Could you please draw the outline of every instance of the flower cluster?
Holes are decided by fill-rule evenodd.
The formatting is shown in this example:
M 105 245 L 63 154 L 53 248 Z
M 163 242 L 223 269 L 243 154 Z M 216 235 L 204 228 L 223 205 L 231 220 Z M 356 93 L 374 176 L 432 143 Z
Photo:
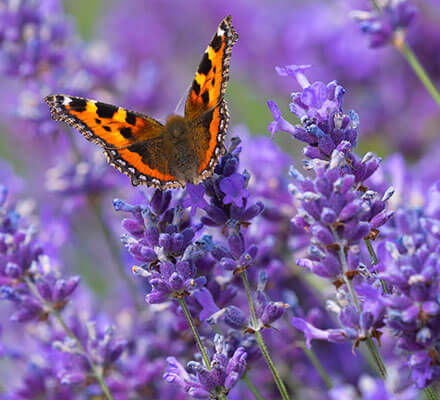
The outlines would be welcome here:
M 342 385 L 330 390 L 329 394 L 330 400 L 374 400 L 378 399 L 385 400 L 412 400 L 417 396 L 416 391 L 412 388 L 405 388 L 402 390 L 396 390 L 386 384 L 381 380 L 372 378 L 371 376 L 363 375 L 359 381 L 358 388 L 351 385 Z
M 438 331 L 440 308 L 438 301 L 439 291 L 439 264 L 440 238 L 439 233 L 440 222 L 436 219 L 428 218 L 422 214 L 420 209 L 406 209 L 402 207 L 396 213 L 391 231 L 393 236 L 379 247 L 378 254 L 380 261 L 378 266 L 381 271 L 380 276 L 393 289 L 391 293 L 382 296 L 382 300 L 387 309 L 385 321 L 386 325 L 398 339 L 397 345 L 402 351 L 407 353 L 407 363 L 411 370 L 413 382 L 420 388 L 425 387 L 438 378 L 440 373 L 439 354 L 438 346 L 440 338 Z
M 371 47 L 381 47 L 394 40 L 402 40 L 398 37 L 409 27 L 417 12 L 417 8 L 408 0 L 385 0 L 372 11 L 353 11 L 352 16 L 359 24 L 362 32 L 368 35 Z
M 1 298 L 11 301 L 16 305 L 16 312 L 11 316 L 13 320 L 24 322 L 37 319 L 44 320 L 52 310 L 62 310 L 79 284 L 79 277 L 75 276 L 65 279 L 51 266 L 48 257 L 44 253 L 42 245 L 36 237 L 37 232 L 34 226 L 22 223 L 20 214 L 11 206 L 7 206 L 7 188 L 1 185 L 0 190 L 0 288 Z
M 310 242 L 307 252 L 307 257 L 299 258 L 296 263 L 317 275 L 331 280 L 337 289 L 338 302 L 328 302 L 328 308 L 337 314 L 343 328 L 324 331 L 315 327 L 302 318 L 293 318 L 293 325 L 304 332 L 309 346 L 312 338 L 338 342 L 346 340 L 354 341 L 355 345 L 371 336 L 380 337 L 384 310 L 377 301 L 380 293 L 371 283 L 375 280 L 361 275 L 365 268 L 360 243 L 365 238 L 376 238 L 380 229 L 394 214 L 386 209 L 386 203 L 393 193 L 393 189 L 389 188 L 381 195 L 365 186 L 365 181 L 371 177 L 380 165 L 380 159 L 370 152 L 360 160 L 352 151 L 357 142 L 359 118 L 353 111 L 349 116 L 343 113 L 342 103 L 345 90 L 334 81 L 326 85 L 321 82 L 309 83 L 304 74 L 305 67 L 289 66 L 278 70 L 280 74 L 295 77 L 304 90 L 293 94 L 290 109 L 301 121 L 302 125 L 293 126 L 283 119 L 275 103 L 268 102 L 275 119 L 268 127 L 272 134 L 279 129 L 286 131 L 296 138 L 307 143 L 304 153 L 309 159 L 304 161 L 305 168 L 313 172 L 315 177 L 305 177 L 292 166 L 290 173 L 293 179 L 291 190 L 301 205 L 292 223 L 310 233 Z M 360 303 L 358 296 L 365 300 Z
M 56 1 L 46 0 L 35 2 L 27 0 L 18 2 L 7 0 L 0 9 L 0 71 L 9 75 L 17 75 L 21 77 L 29 77 L 62 66 L 65 54 L 65 49 L 68 44 L 71 32 L 71 23 L 60 11 L 60 6 Z
M 249 320 L 241 309 L 233 305 L 228 306 L 212 314 L 207 321 L 210 324 L 215 324 L 221 319 L 229 326 L 234 329 L 246 332 L 247 331 L 251 332 L 255 330 L 260 330 L 264 328 L 270 328 L 273 323 L 282 317 L 289 305 L 280 301 L 271 301 L 265 292 L 265 288 L 267 281 L 267 275 L 265 271 L 260 271 L 258 286 L 254 296 L 255 313 L 257 318 L 257 326 L 253 326 L 252 320 L 250 324 Z
M 181 205 L 169 206 L 172 199 L 171 192 L 163 192 L 157 189 L 151 198 L 150 206 L 132 206 L 118 199 L 113 202 L 116 210 L 132 213 L 133 219 L 124 219 L 122 224 L 130 235 L 123 235 L 122 240 L 130 253 L 136 260 L 142 262 L 141 267 L 134 267 L 134 272 L 147 278 L 152 288 L 152 292 L 147 295 L 147 301 L 151 304 L 164 302 L 172 298 L 178 298 L 184 296 L 206 284 L 206 278 L 202 276 L 196 277 L 197 271 L 195 262 L 203 257 L 208 252 L 210 245 L 210 237 L 205 237 L 200 240 L 194 240 L 202 225 L 192 225 Z
M 232 355 L 229 355 L 228 348 L 222 336 L 216 335 L 214 339 L 215 351 L 211 358 L 211 363 L 209 367 L 205 366 L 198 362 L 193 361 L 189 362 L 187 367 L 188 371 L 173 357 L 167 358 L 168 367 L 164 377 L 166 381 L 180 385 L 184 391 L 188 393 L 191 397 L 198 399 L 206 399 L 217 398 L 219 393 L 228 394 L 231 388 L 235 386 L 246 370 L 246 362 L 247 354 L 244 348 L 238 347 Z

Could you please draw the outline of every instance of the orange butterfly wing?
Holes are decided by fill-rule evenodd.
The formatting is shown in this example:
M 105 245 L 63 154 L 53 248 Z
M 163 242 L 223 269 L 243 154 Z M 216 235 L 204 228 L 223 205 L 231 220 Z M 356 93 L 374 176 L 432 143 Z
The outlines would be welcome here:
M 229 77 L 229 64 L 232 47 L 239 38 L 232 25 L 231 16 L 227 16 L 220 23 L 215 34 L 205 52 L 196 74 L 186 102 L 185 111 L 185 118 L 194 121 L 198 121 L 197 127 L 194 131 L 197 144 L 196 148 L 200 156 L 201 163 L 198 171 L 202 178 L 210 175 L 221 156 L 225 151 L 224 142 L 229 120 L 228 108 L 224 97 Z
M 63 121 L 77 129 L 89 140 L 103 147 L 110 164 L 122 172 L 130 176 L 133 186 L 142 183 L 163 189 L 178 186 L 176 178 L 170 174 L 166 157 L 160 156 L 167 153 L 166 144 L 162 136 L 164 126 L 159 122 L 145 115 L 108 104 L 73 96 L 61 95 L 50 95 L 44 99 L 49 105 L 53 119 Z

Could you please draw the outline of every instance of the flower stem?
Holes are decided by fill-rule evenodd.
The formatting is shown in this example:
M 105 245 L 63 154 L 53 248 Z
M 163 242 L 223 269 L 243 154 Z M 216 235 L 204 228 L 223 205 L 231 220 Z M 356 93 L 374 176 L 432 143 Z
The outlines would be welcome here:
M 379 5 L 376 0 L 370 0 L 372 5 L 375 9 L 376 11 L 380 13 L 382 11 L 380 6 Z
M 248 279 L 246 269 L 240 273 L 247 296 L 248 300 L 251 317 L 252 324 L 254 329 L 254 335 L 259 346 L 263 356 L 271 372 L 275 382 L 281 395 L 283 400 L 289 400 L 289 395 L 279 373 L 274 364 L 268 351 L 258 325 L 258 320 L 256 314 L 252 296 L 250 286 Z
M 139 291 L 133 279 L 131 279 L 128 275 L 125 267 L 121 260 L 121 255 L 119 250 L 120 246 L 120 243 L 115 241 L 114 236 L 110 230 L 103 216 L 99 205 L 94 198 L 88 198 L 91 211 L 101 229 L 108 248 L 111 253 L 113 261 L 118 271 L 119 275 L 125 282 L 128 287 L 130 295 L 134 304 L 136 307 L 137 311 L 141 311 L 143 308 L 136 295 Z
M 373 247 L 370 240 L 368 239 L 364 239 L 364 243 L 365 243 L 371 258 L 371 262 L 374 266 L 378 264 L 378 261 L 377 256 Z M 386 282 L 382 279 L 380 279 L 380 281 L 384 294 L 389 294 L 389 291 L 387 287 Z
M 348 267 L 346 256 L 344 250 L 344 243 L 342 243 L 336 230 L 332 229 L 332 232 L 336 242 L 339 246 L 338 254 L 342 269 L 345 282 L 357 311 L 361 314 L 362 310 L 361 305 L 353 286 L 352 280 L 347 277 Z M 370 335 L 366 339 L 367 347 L 373 358 L 376 366 L 379 372 L 381 377 L 385 380 L 387 375 L 386 368 L 381 356 L 374 342 Z
M 406 59 L 422 83 L 426 88 L 434 100 L 440 108 L 440 93 L 436 88 L 423 67 L 420 63 L 410 47 L 407 44 L 404 40 L 395 40 L 394 45 L 403 55 Z
M 371 337 L 367 337 L 366 342 L 367 347 L 371 354 L 374 360 L 376 366 L 381 377 L 385 380 L 387 376 L 387 373 L 385 365 L 379 352 L 374 342 Z
M 178 298 L 179 303 L 183 311 L 187 321 L 190 326 L 191 329 L 195 340 L 198 346 L 202 356 L 205 365 L 208 370 L 211 371 L 211 367 L 209 359 L 206 351 L 202 342 L 196 326 L 194 321 L 188 308 L 184 298 Z
M 329 376 L 321 363 L 312 348 L 309 349 L 304 343 L 301 343 L 300 346 L 302 348 L 309 359 L 320 375 L 326 386 L 329 390 L 333 388 L 333 385 Z
M 179 303 L 183 311 L 187 321 L 190 326 L 192 333 L 201 353 L 206 368 L 210 371 L 212 370 L 208 356 L 205 348 L 202 342 L 198 331 L 194 321 L 186 303 L 184 298 L 178 298 Z M 227 395 L 222 393 L 218 393 L 217 400 L 227 400 Z
M 245 383 L 254 396 L 256 400 L 264 400 L 264 398 L 257 388 L 253 383 L 248 376 L 247 372 L 242 378 L 242 379 Z
M 373 265 L 377 265 L 378 264 L 378 260 L 375 252 L 370 240 L 368 239 L 364 239 L 364 241 L 365 243 L 371 258 L 371 262 Z
M 428 400 L 438 400 L 437 394 L 436 393 L 433 389 L 432 386 L 427 386 L 429 387 L 424 388 L 424 392 Z
M 77 347 L 86 358 L 88 361 L 92 371 L 102 390 L 107 400 L 114 400 L 112 395 L 103 378 L 102 373 L 89 356 L 86 350 L 78 338 L 73 332 L 67 325 L 62 316 L 60 312 L 52 307 L 50 303 L 49 303 L 41 297 L 37 289 L 32 281 L 27 277 L 25 277 L 25 281 L 27 285 L 30 290 L 47 309 L 52 313 L 66 333 L 75 343 Z

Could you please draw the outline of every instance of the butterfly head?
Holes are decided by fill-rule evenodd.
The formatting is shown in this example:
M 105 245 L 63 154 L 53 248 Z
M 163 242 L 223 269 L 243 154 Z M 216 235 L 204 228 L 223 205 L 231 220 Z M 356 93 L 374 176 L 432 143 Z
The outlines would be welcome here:
M 187 131 L 187 122 L 185 118 L 181 116 L 176 115 L 172 115 L 168 117 L 165 128 L 166 133 L 170 136 L 170 138 L 178 140 L 184 138 Z

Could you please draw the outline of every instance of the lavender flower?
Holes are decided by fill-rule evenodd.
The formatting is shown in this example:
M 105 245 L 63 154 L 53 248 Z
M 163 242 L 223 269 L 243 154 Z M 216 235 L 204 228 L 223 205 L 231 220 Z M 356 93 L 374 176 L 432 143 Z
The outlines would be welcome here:
M 100 151 L 96 151 L 91 155 L 90 160 L 85 157 L 83 161 L 74 163 L 70 160 L 61 160 L 59 164 L 47 171 L 47 179 L 46 186 L 48 190 L 65 197 L 72 197 L 82 195 L 82 194 L 95 196 L 99 194 L 104 193 L 115 187 L 118 181 L 118 176 L 109 172 L 108 164 Z
M 0 71 L 9 75 L 18 75 L 22 77 L 28 77 L 39 74 L 48 69 L 62 67 L 64 60 L 64 49 L 68 42 L 71 29 L 71 23 L 61 12 L 61 6 L 58 1 L 44 0 L 40 2 L 25 1 L 17 3 L 7 0 L 2 6 L 0 13 Z
M 304 90 L 291 94 L 292 100 L 290 104 L 290 111 L 300 119 L 302 125 L 292 126 L 284 120 L 278 107 L 273 101 L 268 101 L 268 105 L 275 119 L 269 126 L 269 131 L 273 134 L 280 129 L 289 133 L 295 138 L 308 144 L 303 153 L 308 157 L 328 160 L 334 150 L 344 141 L 349 143 L 350 149 L 355 147 L 357 143 L 359 119 L 356 113 L 352 111 L 347 115 L 342 113 L 342 106 L 345 89 L 334 80 L 327 85 L 319 81 L 310 84 L 304 73 L 310 66 L 301 66 L 292 65 L 277 69 L 279 76 L 293 76 Z
M 377 6 L 380 8 L 373 11 L 356 11 L 352 12 L 352 16 L 359 24 L 362 32 L 369 35 L 370 47 L 381 47 L 394 40 L 398 39 L 399 35 L 402 35 L 412 22 L 417 12 L 417 8 L 412 4 L 410 0 L 386 0 Z
M 197 276 L 196 260 L 202 258 L 209 250 L 211 245 L 209 237 L 205 237 L 200 240 L 195 240 L 196 233 L 201 229 L 201 225 L 192 225 L 182 207 L 177 204 L 173 207 L 169 206 L 172 198 L 171 192 L 163 192 L 156 190 L 150 201 L 150 206 L 131 206 L 120 200 L 114 200 L 115 210 L 130 212 L 134 219 L 124 219 L 123 226 L 130 234 L 122 236 L 122 241 L 134 258 L 143 264 L 139 267 L 135 267 L 134 272 L 147 278 L 152 287 L 152 291 L 147 296 L 147 301 L 152 304 L 164 302 L 172 298 L 182 297 L 203 286 L 206 282 L 206 278 L 202 276 Z
M 292 94 L 291 111 L 300 118 L 302 124 L 289 128 L 289 133 L 308 144 L 303 153 L 312 160 L 304 160 L 305 168 L 314 172 L 315 178 L 305 177 L 292 166 L 290 173 L 293 179 L 291 190 L 301 205 L 293 222 L 297 227 L 305 229 L 311 236 L 306 257 L 297 259 L 297 265 L 307 269 L 317 275 L 331 280 L 337 290 L 338 301 L 327 304 L 328 309 L 337 314 L 342 328 L 338 329 L 320 330 L 302 318 L 293 318 L 294 326 L 304 332 L 308 346 L 313 338 L 335 342 L 347 340 L 354 342 L 354 346 L 372 336 L 379 339 L 381 335 L 380 329 L 383 325 L 384 310 L 378 299 L 380 292 L 374 285 L 374 277 L 368 275 L 364 277 L 362 272 L 367 262 L 362 260 L 360 244 L 364 238 L 374 238 L 380 233 L 378 229 L 392 217 L 393 213 L 386 210 L 386 203 L 393 193 L 393 188 L 387 189 L 383 195 L 367 188 L 364 183 L 379 168 L 380 160 L 370 152 L 361 160 L 352 151 L 357 142 L 359 118 L 352 111 L 349 117 L 342 112 L 342 101 L 345 90 L 335 82 L 325 85 L 321 82 L 309 83 L 304 74 L 305 67 L 290 66 L 277 71 L 282 75 L 295 77 L 303 88 L 302 92 Z M 282 119 L 274 103 L 269 103 L 275 118 Z M 358 294 L 363 301 L 359 301 Z
M 439 220 L 424 217 L 420 209 L 410 209 L 400 208 L 396 214 L 393 226 L 394 237 L 388 240 L 379 247 L 379 253 L 381 276 L 389 286 L 393 288 L 392 293 L 388 295 L 382 295 L 382 301 L 386 307 L 386 313 L 385 324 L 397 339 L 397 347 L 406 353 L 406 363 L 410 367 L 412 380 L 418 388 L 423 388 L 439 378 L 440 370 L 437 347 L 439 340 L 437 327 L 440 310 L 438 303 L 438 269 L 439 241 L 438 228 L 440 224 Z
M 378 399 L 383 400 L 409 400 L 413 399 L 417 396 L 416 391 L 412 388 L 405 388 L 397 390 L 379 379 L 375 379 L 364 374 L 359 380 L 358 389 L 350 385 L 342 385 L 330 390 L 329 395 L 331 400 L 355 400 L 359 399 L 368 400 L 374 400 Z M 361 395 L 359 397 L 359 390 Z
M 246 362 L 247 354 L 243 347 L 238 347 L 230 358 L 228 355 L 228 349 L 222 336 L 216 335 L 214 340 L 215 346 L 215 352 L 211 358 L 211 362 L 210 369 L 195 361 L 189 362 L 186 370 L 174 357 L 167 358 L 168 366 L 167 372 L 163 375 L 166 382 L 178 384 L 191 398 L 204 399 L 216 398 L 220 392 L 226 394 L 234 387 L 246 370 Z
M 279 301 L 275 302 L 270 300 L 265 292 L 265 288 L 267 281 L 267 275 L 265 271 L 261 271 L 260 274 L 257 290 L 254 295 L 254 300 L 256 316 L 258 321 L 258 326 L 253 326 L 249 324 L 249 320 L 241 310 L 241 309 L 236 306 L 232 305 L 218 311 L 211 315 L 207 321 L 208 323 L 212 324 L 217 323 L 221 318 L 229 327 L 247 332 L 251 332 L 265 328 L 270 328 L 273 323 L 282 317 L 289 305 Z
M 23 322 L 38 319 L 46 319 L 51 310 L 62 310 L 79 284 L 79 277 L 75 276 L 64 280 L 50 264 L 50 260 L 44 254 L 43 247 L 36 237 L 36 228 L 21 222 L 21 217 L 14 208 L 7 207 L 7 189 L 1 185 L 0 214 L 0 285 L 1 298 L 12 301 L 17 309 L 11 318 L 16 321 Z
M 114 329 L 110 326 L 105 327 L 102 331 L 99 331 L 94 321 L 87 322 L 87 332 L 81 340 L 85 344 L 81 344 L 70 337 L 64 337 L 64 341 L 56 341 L 53 343 L 54 349 L 63 352 L 66 356 L 65 365 L 58 370 L 57 376 L 61 383 L 65 385 L 87 385 L 88 381 L 93 378 L 95 373 L 91 367 L 93 361 L 94 368 L 98 367 L 102 370 L 110 371 L 111 367 L 121 356 L 128 345 L 127 340 L 116 340 L 114 337 Z

